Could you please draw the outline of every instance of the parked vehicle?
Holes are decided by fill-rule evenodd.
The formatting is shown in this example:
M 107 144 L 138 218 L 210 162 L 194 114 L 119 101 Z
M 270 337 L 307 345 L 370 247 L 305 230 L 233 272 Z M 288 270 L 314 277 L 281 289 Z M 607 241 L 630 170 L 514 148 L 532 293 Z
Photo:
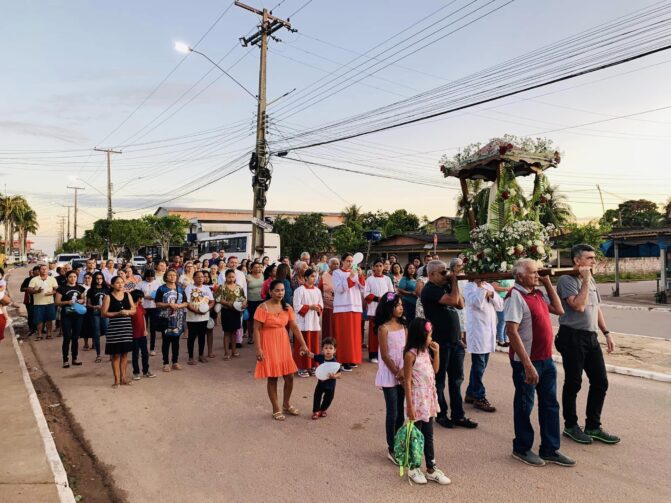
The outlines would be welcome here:
M 61 267 L 67 263 L 70 263 L 71 260 L 76 259 L 80 259 L 82 258 L 80 254 L 60 254 L 55 257 L 56 267 Z
M 200 261 L 211 258 L 213 252 L 217 252 L 221 249 L 225 249 L 225 258 L 236 255 L 239 259 L 248 258 L 255 256 L 251 248 L 252 236 L 251 232 L 247 233 L 227 234 L 208 237 L 197 241 L 198 249 L 198 255 Z M 273 233 L 265 233 L 264 240 L 264 255 L 272 257 L 272 261 L 281 256 L 280 242 L 280 238 L 279 234 Z
M 145 257 L 141 256 L 133 256 L 131 260 L 131 264 L 136 267 L 143 269 L 144 269 L 147 263 L 147 261 Z

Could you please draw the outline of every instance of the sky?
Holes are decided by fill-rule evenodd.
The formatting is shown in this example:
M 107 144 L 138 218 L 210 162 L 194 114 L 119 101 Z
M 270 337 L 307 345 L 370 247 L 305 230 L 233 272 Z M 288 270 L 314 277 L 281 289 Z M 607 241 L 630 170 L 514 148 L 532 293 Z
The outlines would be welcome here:
M 197 53 L 183 56 L 171 47 L 178 40 L 196 47 L 227 70 L 245 88 L 255 95 L 258 89 L 259 52 L 256 47 L 242 47 L 238 39 L 254 32 L 258 16 L 226 1 L 120 1 L 112 2 L 28 0 L 4 3 L 0 26 L 0 42 L 4 48 L 0 94 L 0 190 L 25 196 L 40 218 L 36 246 L 51 253 L 57 238 L 58 219 L 73 202 L 73 191 L 66 186 L 79 186 L 79 235 L 106 212 L 106 157 L 92 148 L 118 148 L 124 153 L 112 155 L 113 203 L 116 218 L 131 218 L 154 212 L 158 206 L 252 208 L 251 175 L 246 167 L 229 175 L 230 170 L 244 166 L 254 145 L 256 100 Z M 432 218 L 456 213 L 457 181 L 443 179 L 438 167 L 441 155 L 453 156 L 461 147 L 507 133 L 549 137 L 562 154 L 562 163 L 547 176 L 566 195 L 578 220 L 598 218 L 603 211 L 596 185 L 601 186 L 605 209 L 614 208 L 625 199 L 646 198 L 663 204 L 670 195 L 671 179 L 666 164 L 671 115 L 668 81 L 671 76 L 671 50 L 633 62 L 422 123 L 327 146 L 299 151 L 301 160 L 432 183 L 438 187 L 349 173 L 274 157 L 268 210 L 339 211 L 349 204 L 358 204 L 365 211 L 405 209 Z M 268 100 L 276 100 L 269 107 L 270 146 L 297 131 L 354 115 L 429 90 L 631 12 L 634 6 L 626 0 L 502 0 L 400 1 L 248 0 L 250 4 L 271 9 L 277 17 L 289 17 L 297 32 L 279 31 L 268 52 Z M 479 8 L 492 13 L 375 73 L 356 69 L 384 49 L 455 10 Z M 311 90 L 327 85 L 348 69 L 358 82 L 326 98 L 309 101 Z M 661 2 L 646 1 L 636 2 L 635 9 Z

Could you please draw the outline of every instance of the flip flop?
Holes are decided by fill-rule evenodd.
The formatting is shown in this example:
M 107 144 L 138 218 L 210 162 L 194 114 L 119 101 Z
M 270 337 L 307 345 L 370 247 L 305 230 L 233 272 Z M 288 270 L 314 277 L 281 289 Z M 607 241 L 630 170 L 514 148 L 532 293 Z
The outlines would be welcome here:
M 294 416 L 298 416 L 300 413 L 298 409 L 297 408 L 293 406 L 289 406 L 289 407 L 284 409 L 283 412 L 287 413 Z
M 286 418 L 283 414 L 282 412 L 276 412 L 272 414 L 273 419 L 274 419 L 278 421 L 284 421 Z
M 99 355 L 97 358 L 96 356 L 95 363 L 101 363 L 102 361 L 102 359 Z

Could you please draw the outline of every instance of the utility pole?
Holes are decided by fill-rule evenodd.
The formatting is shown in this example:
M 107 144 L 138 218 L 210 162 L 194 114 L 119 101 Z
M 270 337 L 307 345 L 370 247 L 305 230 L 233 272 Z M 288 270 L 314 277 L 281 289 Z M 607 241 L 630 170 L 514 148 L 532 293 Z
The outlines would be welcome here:
M 65 222 L 65 216 L 61 216 L 59 215 L 58 217 L 59 221 L 58 226 L 59 224 L 59 233 L 57 243 L 57 248 L 60 248 L 63 244 L 65 240 L 64 230 Z
M 78 191 L 86 189 L 82 187 L 72 186 L 67 186 L 67 188 L 74 190 L 74 224 L 73 228 L 74 232 L 74 239 L 77 239 L 77 226 L 78 206 Z M 69 223 L 68 225 L 68 231 L 69 229 Z M 69 232 L 68 235 L 69 237 Z
M 94 151 L 106 152 L 107 156 L 107 219 L 111 221 L 113 217 L 112 206 L 112 191 L 111 168 L 111 154 L 120 154 L 123 152 L 116 150 L 110 149 L 94 148 Z M 75 236 L 76 238 L 76 231 Z
M 67 240 L 69 241 L 71 237 L 70 228 L 70 209 L 74 206 L 70 205 L 60 205 L 68 209 L 67 222 Z
M 257 123 L 256 148 L 251 157 L 249 166 L 253 176 L 252 184 L 253 188 L 252 237 L 252 251 L 254 255 L 262 256 L 264 252 L 264 236 L 266 196 L 271 180 L 271 173 L 268 167 L 268 153 L 266 149 L 266 66 L 268 42 L 268 36 L 279 42 L 272 34 L 284 27 L 293 32 L 289 19 L 285 20 L 273 16 L 268 9 L 259 10 L 236 0 L 235 5 L 263 17 L 258 31 L 249 37 L 240 39 L 243 46 L 258 45 L 260 50 L 259 90 L 257 100 Z
M 601 200 L 602 212 L 603 213 L 605 214 L 605 207 L 604 203 L 601 189 L 599 184 L 596 185 L 596 186 L 599 193 L 600 199 Z

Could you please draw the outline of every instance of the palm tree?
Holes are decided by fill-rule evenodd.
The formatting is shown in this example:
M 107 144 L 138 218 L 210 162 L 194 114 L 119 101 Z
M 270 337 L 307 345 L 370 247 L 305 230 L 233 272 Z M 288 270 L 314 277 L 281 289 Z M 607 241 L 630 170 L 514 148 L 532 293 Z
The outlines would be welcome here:
M 565 227 L 575 219 L 575 217 L 565 195 L 559 192 L 558 186 L 548 184 L 544 191 L 546 198 L 540 201 L 539 212 L 539 222 L 545 226 L 552 224 L 559 230 Z
M 37 214 L 31 207 L 26 204 L 26 207 L 18 215 L 16 225 L 19 235 L 20 256 L 24 258 L 27 248 L 27 238 L 29 233 L 35 234 L 39 228 L 39 224 L 37 220 Z
M 5 254 L 10 254 L 13 243 L 14 231 L 19 213 L 24 210 L 27 205 L 26 200 L 21 196 L 8 196 L 0 196 L 0 220 L 4 225 Z
M 361 207 L 356 205 L 357 204 L 352 204 L 352 205 L 345 207 L 341 213 L 343 220 L 343 224 L 347 225 L 354 222 L 359 222 L 362 216 L 361 211 Z

